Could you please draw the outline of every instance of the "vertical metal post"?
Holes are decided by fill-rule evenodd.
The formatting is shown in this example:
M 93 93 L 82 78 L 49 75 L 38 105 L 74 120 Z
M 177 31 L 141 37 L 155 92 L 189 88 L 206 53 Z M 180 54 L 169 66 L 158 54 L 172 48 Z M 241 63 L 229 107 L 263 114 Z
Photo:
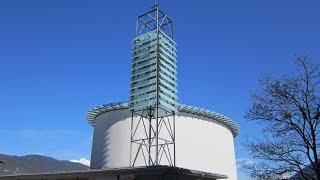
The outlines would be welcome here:
M 173 31 L 174 27 L 174 23 L 172 21 L 171 23 L 172 29 L 171 27 L 172 30 L 171 35 L 172 37 L 170 38 L 174 39 L 174 29 Z
M 158 126 L 159 122 L 158 117 L 159 119 L 159 112 L 158 114 L 159 108 L 159 74 L 159 40 L 159 10 L 157 6 L 156 9 L 156 14 L 157 32 L 157 56 L 156 54 L 157 61 L 156 59 L 157 65 L 157 78 L 156 83 L 157 81 L 156 89 L 157 87 L 156 98 L 156 132 L 156 155 L 155 164 L 158 165 L 159 165 L 158 159 L 159 149 L 159 128 Z
M 149 162 L 149 167 L 151 164 L 151 157 L 152 159 L 151 154 L 151 145 L 152 147 L 151 140 L 151 134 L 152 120 L 152 110 L 150 106 L 149 113 L 149 140 L 148 138 L 149 144 L 149 148 L 148 146 L 149 150 L 148 156 Z
M 139 30 L 139 20 L 137 18 L 136 25 L 136 36 L 138 36 L 139 32 L 138 28 Z
M 131 138 L 130 149 L 130 155 L 129 162 L 130 160 L 129 165 L 129 167 L 134 166 L 130 163 L 132 163 L 132 145 L 133 141 L 132 143 L 133 139 L 133 125 L 134 111 L 132 111 L 131 127 L 131 133 L 130 140 Z
M 175 141 L 176 143 L 175 138 L 176 140 L 175 135 L 175 113 L 173 113 L 173 144 L 174 148 L 173 146 L 174 150 L 174 153 L 173 151 L 174 155 L 174 167 L 176 167 L 176 146 Z

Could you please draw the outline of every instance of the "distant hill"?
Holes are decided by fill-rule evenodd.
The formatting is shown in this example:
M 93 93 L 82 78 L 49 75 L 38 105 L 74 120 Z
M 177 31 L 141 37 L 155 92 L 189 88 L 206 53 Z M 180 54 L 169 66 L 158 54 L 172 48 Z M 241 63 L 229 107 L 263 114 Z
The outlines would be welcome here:
M 18 174 L 33 173 L 48 173 L 52 172 L 71 171 L 79 171 L 89 169 L 89 167 L 85 165 L 79 163 L 67 161 L 63 161 L 57 160 L 53 158 L 39 155 L 33 155 L 19 156 L 21 157 L 2 154 L 0 154 L 0 161 L 4 162 L 5 163 L 0 163 L 0 175 Z

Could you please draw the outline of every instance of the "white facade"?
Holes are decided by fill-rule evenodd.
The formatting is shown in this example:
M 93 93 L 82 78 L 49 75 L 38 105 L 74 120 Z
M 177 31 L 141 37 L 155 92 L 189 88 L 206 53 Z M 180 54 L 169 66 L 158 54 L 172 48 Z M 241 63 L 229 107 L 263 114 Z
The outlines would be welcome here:
M 230 127 L 223 122 L 213 119 L 190 113 L 183 112 L 179 112 L 175 118 L 176 130 L 176 166 L 178 167 L 214 173 L 226 175 L 233 180 L 237 179 L 236 172 L 236 166 L 234 148 L 234 143 L 233 138 L 238 134 L 234 134 L 234 127 Z M 94 134 L 92 147 L 91 168 L 95 169 L 121 167 L 129 167 L 130 163 L 130 148 L 131 118 L 131 114 L 129 110 L 125 108 L 111 111 L 101 112 L 97 115 L 95 115 L 94 123 L 91 122 L 94 128 Z M 138 157 L 137 166 L 142 165 L 143 157 Z M 168 165 L 164 162 L 161 162 L 160 165 Z M 137 117 L 135 117 L 134 121 L 138 121 Z

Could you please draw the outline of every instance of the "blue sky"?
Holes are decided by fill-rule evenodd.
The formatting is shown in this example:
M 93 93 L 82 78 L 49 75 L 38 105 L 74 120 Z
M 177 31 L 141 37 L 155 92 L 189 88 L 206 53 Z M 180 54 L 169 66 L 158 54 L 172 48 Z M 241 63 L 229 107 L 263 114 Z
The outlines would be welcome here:
M 0 153 L 19 155 L 37 153 L 61 159 L 79 159 L 83 157 L 90 159 L 91 144 L 93 129 L 86 123 L 85 114 L 90 108 L 106 103 L 127 101 L 129 94 L 131 44 L 135 34 L 135 17 L 150 9 L 152 0 L 116 0 L 112 1 L 100 0 L 45 0 L 1 0 L 0 5 L 0 95 Z M 238 1 L 225 0 L 177 1 L 161 0 L 159 5 L 175 22 L 175 40 L 178 44 L 179 102 L 210 109 L 229 116 L 241 125 L 241 134 L 235 139 L 236 159 L 249 159 L 248 154 L 241 147 L 246 138 L 258 136 L 261 127 L 245 120 L 243 116 L 250 103 L 250 93 L 257 88 L 259 77 L 267 72 L 276 76 L 295 71 L 293 60 L 294 53 L 308 53 L 315 63 L 320 63 L 320 2 L 316 0 L 305 1 L 301 0 Z M 240 175 L 239 179 L 246 179 L 244 175 Z

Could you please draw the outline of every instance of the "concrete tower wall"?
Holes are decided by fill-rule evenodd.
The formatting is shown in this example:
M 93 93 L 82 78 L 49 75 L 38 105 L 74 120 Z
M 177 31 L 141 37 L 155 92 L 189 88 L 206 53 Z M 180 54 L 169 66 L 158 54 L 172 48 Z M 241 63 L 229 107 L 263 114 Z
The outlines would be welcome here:
M 234 148 L 233 136 L 229 128 L 222 124 L 216 121 L 192 114 L 186 113 L 178 113 L 176 117 L 176 166 L 179 167 L 227 175 L 231 179 L 237 179 L 236 174 L 236 166 Z M 95 119 L 94 128 L 94 135 L 92 148 L 91 167 L 94 169 L 120 167 L 128 167 L 130 163 L 130 144 L 131 122 L 131 115 L 128 109 L 121 110 L 102 113 Z M 137 158 L 137 166 L 143 166 L 144 158 L 141 156 Z M 164 160 L 160 165 L 169 165 Z M 136 133 L 144 133 L 139 128 Z M 135 117 L 134 122 L 139 121 Z

